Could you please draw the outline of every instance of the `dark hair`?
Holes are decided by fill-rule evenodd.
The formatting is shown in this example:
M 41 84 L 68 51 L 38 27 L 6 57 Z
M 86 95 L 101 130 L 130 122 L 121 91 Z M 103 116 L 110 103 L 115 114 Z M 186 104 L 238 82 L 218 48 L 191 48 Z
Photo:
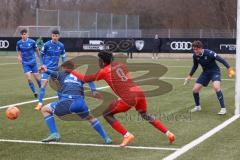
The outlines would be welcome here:
M 60 34 L 59 30 L 55 29 L 56 30 L 52 30 L 52 34 Z
M 106 64 L 110 64 L 113 60 L 113 56 L 112 52 L 106 51 L 100 51 L 98 54 L 98 56 L 101 60 L 102 58 L 102 61 Z
M 203 48 L 203 43 L 201 41 L 197 40 L 193 42 L 192 45 L 192 49 L 194 47 L 199 48 Z
M 60 66 L 65 68 L 68 69 L 72 69 L 72 71 L 75 67 L 75 66 L 74 62 L 73 62 L 69 60 L 65 62 Z
M 27 33 L 27 28 L 26 30 L 25 28 L 21 30 L 20 33 L 21 35 L 25 33 Z

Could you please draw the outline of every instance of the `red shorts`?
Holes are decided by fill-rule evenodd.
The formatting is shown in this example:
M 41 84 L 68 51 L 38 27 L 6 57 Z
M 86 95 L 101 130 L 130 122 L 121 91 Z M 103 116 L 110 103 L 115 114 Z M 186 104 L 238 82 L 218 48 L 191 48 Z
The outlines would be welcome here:
M 136 105 L 134 106 L 132 106 L 128 104 L 121 99 L 116 100 L 111 103 L 109 107 L 110 107 L 110 112 L 112 112 L 114 114 L 128 111 L 130 109 L 133 107 L 135 107 L 135 109 L 139 112 L 146 112 L 147 110 L 147 105 L 145 97 L 139 97 L 138 99 L 138 97 L 134 100 L 136 101 Z

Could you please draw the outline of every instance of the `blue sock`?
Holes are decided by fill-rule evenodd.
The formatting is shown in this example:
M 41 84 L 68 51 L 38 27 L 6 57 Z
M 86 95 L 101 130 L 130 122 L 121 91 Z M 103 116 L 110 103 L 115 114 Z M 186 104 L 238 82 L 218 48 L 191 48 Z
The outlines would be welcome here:
M 43 102 L 43 98 L 45 94 L 45 88 L 42 88 L 41 86 L 39 94 L 38 100 L 41 104 Z
M 222 91 L 221 90 L 217 92 L 216 91 L 217 97 L 218 98 L 221 108 L 225 108 L 224 99 Z
M 91 126 L 95 129 L 104 140 L 108 138 L 108 137 L 105 131 L 102 127 L 99 120 L 96 119 L 94 122 L 92 122 Z
M 193 93 L 194 101 L 195 101 L 195 105 L 198 106 L 200 105 L 200 100 L 199 93 Z
M 35 92 L 35 87 L 33 82 L 31 81 L 28 82 L 30 89 L 31 89 L 34 94 Z
M 38 87 L 41 88 L 41 80 L 37 80 Z
M 44 117 L 45 122 L 47 125 L 49 129 L 51 134 L 53 133 L 57 133 L 58 132 L 55 124 L 54 116 L 53 115 L 49 115 L 49 116 Z

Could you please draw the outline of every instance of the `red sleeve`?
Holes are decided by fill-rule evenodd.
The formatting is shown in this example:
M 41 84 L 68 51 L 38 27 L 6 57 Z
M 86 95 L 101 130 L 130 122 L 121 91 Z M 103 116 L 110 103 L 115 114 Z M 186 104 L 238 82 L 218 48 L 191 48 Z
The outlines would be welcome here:
M 96 74 L 96 80 L 100 80 L 104 79 L 105 73 L 103 69 L 99 70 Z
M 82 81 L 85 82 L 91 82 L 97 80 L 98 71 L 96 74 L 89 75 L 85 75 L 75 71 L 71 71 L 71 75 L 72 74 Z

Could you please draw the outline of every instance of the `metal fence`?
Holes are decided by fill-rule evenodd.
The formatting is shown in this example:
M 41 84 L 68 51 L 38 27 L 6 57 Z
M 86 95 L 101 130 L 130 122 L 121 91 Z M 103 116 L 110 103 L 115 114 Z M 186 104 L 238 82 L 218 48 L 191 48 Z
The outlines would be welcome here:
M 91 13 L 76 11 L 51 10 L 50 10 L 36 9 L 36 26 L 59 26 L 63 37 L 105 37 L 107 38 L 112 37 L 116 38 L 121 37 L 141 37 L 141 33 L 139 29 L 139 16 L 133 15 L 118 15 L 106 13 Z
M 140 17 L 137 15 L 120 15 L 105 13 L 93 13 L 77 11 L 55 10 L 36 9 L 35 19 L 35 23 L 30 26 L 20 26 L 16 28 L 0 28 L 0 37 L 19 37 L 19 33 L 22 28 L 27 28 L 31 37 L 49 37 L 51 33 L 52 29 L 56 28 L 60 30 L 62 37 L 70 37 L 89 38 L 91 37 L 102 38 L 153 38 L 155 34 L 158 34 L 160 38 L 236 38 L 236 30 L 227 30 L 205 29 L 140 29 Z

